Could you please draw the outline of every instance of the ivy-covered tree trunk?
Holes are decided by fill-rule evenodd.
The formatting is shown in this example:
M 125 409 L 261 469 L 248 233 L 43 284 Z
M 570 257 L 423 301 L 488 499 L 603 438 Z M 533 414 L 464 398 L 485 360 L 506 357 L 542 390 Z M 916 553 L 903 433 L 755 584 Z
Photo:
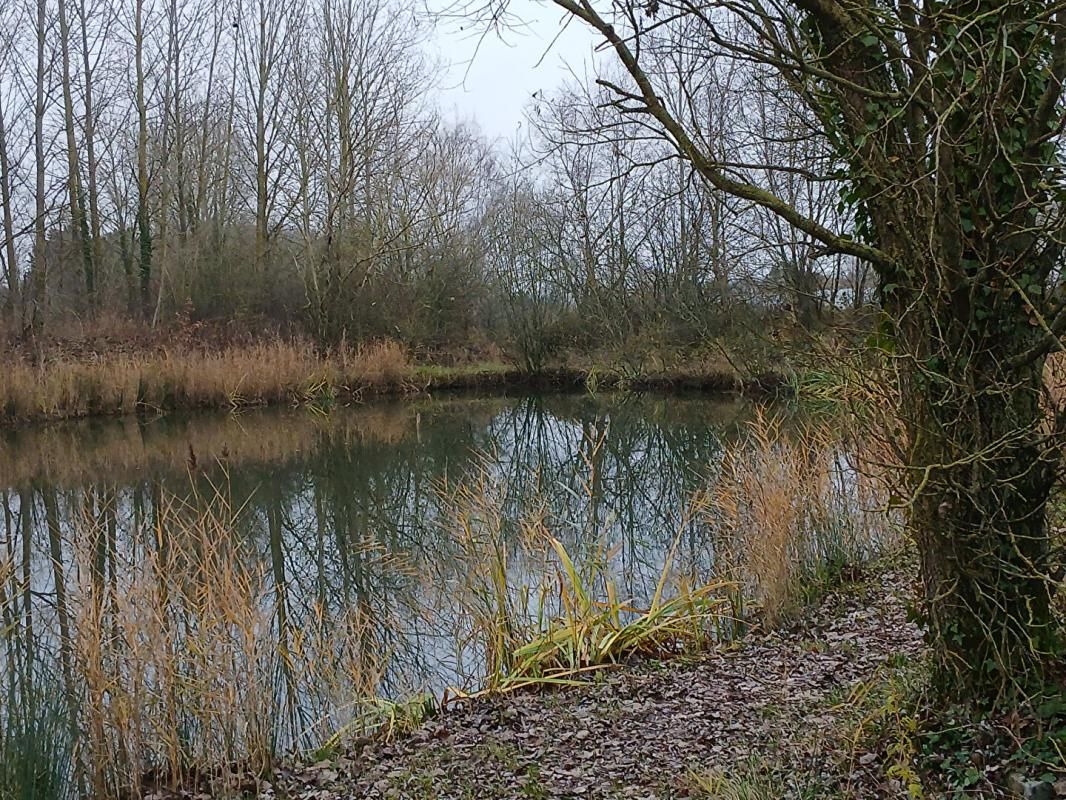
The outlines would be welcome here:
M 1043 358 L 1028 358 L 1036 339 L 1033 327 L 1014 308 L 1006 316 L 986 308 L 966 308 L 962 319 L 948 307 L 939 307 L 924 319 L 912 314 L 898 340 L 906 354 L 899 413 L 905 428 L 911 531 L 919 550 L 925 614 L 941 686 L 951 695 L 969 694 L 994 701 L 1036 683 L 1054 643 L 1046 503 L 1056 470 L 1055 450 L 1049 448 L 1050 419 L 1041 397 Z M 985 320 L 974 325 L 975 315 Z
M 858 122 L 877 140 L 872 148 L 861 134 L 851 183 L 862 236 L 890 256 L 878 269 L 883 306 L 902 379 L 898 417 L 905 429 L 903 461 L 910 528 L 919 549 L 926 621 L 945 698 L 965 696 L 985 704 L 1008 703 L 1039 682 L 1055 643 L 1046 507 L 1058 466 L 1060 424 L 1043 394 L 1044 361 L 1064 320 L 1052 298 L 1064 240 L 1056 209 L 1061 168 L 1053 137 L 1047 135 L 1049 104 L 1062 90 L 1049 68 L 1062 54 L 1050 29 L 1031 22 L 1042 4 L 965 0 L 957 4 L 958 22 L 928 21 L 930 104 L 938 113 L 926 121 L 914 107 L 909 127 L 880 133 L 880 127 L 894 125 L 890 105 L 855 104 L 856 121 L 842 120 L 851 137 Z M 907 153 L 919 157 L 889 182 L 893 167 Z

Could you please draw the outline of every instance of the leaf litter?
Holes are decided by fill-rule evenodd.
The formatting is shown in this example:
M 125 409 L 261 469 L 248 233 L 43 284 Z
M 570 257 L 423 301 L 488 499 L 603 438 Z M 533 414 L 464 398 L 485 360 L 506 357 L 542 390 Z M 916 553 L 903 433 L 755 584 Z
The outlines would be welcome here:
M 446 710 L 407 735 L 392 741 L 358 739 L 333 760 L 287 765 L 256 787 L 257 796 L 314 800 L 415 798 L 433 800 L 469 798 L 566 798 L 654 800 L 707 795 L 699 776 L 747 776 L 757 771 L 767 794 L 737 796 L 768 797 L 906 797 L 901 782 L 885 779 L 879 753 L 854 752 L 840 732 L 847 726 L 850 690 L 874 679 L 889 665 L 921 656 L 922 631 L 907 618 L 907 598 L 912 596 L 910 580 L 899 568 L 868 575 L 863 582 L 830 593 L 787 625 L 768 632 L 750 634 L 741 641 L 696 658 L 642 662 L 599 673 L 584 686 L 481 697 Z

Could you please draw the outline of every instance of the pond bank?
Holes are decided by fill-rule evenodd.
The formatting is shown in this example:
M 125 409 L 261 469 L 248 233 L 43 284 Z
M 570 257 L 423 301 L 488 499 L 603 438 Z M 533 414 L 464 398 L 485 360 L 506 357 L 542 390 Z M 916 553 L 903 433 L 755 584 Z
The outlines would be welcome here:
M 279 340 L 212 350 L 184 349 L 59 357 L 37 364 L 14 355 L 0 356 L 0 426 L 82 418 L 147 415 L 186 410 L 281 406 L 326 408 L 356 402 L 367 397 L 404 396 L 459 390 L 492 391 L 520 390 L 619 389 L 673 391 L 684 390 L 765 394 L 783 390 L 787 381 L 776 373 L 742 376 L 728 366 L 705 364 L 634 374 L 598 365 L 548 366 L 534 372 L 499 362 L 477 362 L 448 366 L 411 363 L 401 345 L 386 341 L 323 355 L 307 345 Z
M 921 653 L 921 631 L 905 617 L 911 581 L 900 568 L 876 570 L 858 582 L 830 594 L 786 628 L 749 636 L 735 646 L 696 659 L 648 663 L 601 673 L 601 678 L 581 688 L 483 698 L 446 712 L 395 741 L 365 740 L 328 759 L 279 771 L 271 781 L 245 787 L 261 797 L 340 798 L 480 798 L 574 798 L 801 797 L 906 796 L 905 788 L 887 781 L 880 754 L 853 749 L 847 739 L 850 693 Z

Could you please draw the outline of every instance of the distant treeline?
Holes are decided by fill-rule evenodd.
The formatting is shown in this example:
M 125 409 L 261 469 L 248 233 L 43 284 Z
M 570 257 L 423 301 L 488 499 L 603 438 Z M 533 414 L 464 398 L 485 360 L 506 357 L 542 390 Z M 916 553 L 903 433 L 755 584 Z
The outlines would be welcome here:
M 809 328 L 828 310 L 859 307 L 868 299 L 866 265 L 824 253 L 762 210 L 738 203 L 694 179 L 690 167 L 636 122 L 620 122 L 598 91 L 576 84 L 530 106 L 525 138 L 504 147 L 468 126 L 449 122 L 432 104 L 434 67 L 425 47 L 431 24 L 404 0 L 12 0 L 0 9 L 0 242 L 0 314 L 9 332 L 38 333 L 106 314 L 160 324 L 176 318 L 231 319 L 299 332 L 324 345 L 388 336 L 425 350 L 492 341 L 534 368 L 563 346 L 606 347 L 643 338 L 684 344 L 727 334 L 743 323 L 785 311 Z M 787 186 L 789 170 L 772 172 L 773 189 L 812 216 L 837 218 L 837 185 L 806 181 L 804 167 L 826 159 L 764 75 L 693 63 L 677 69 L 704 72 L 701 96 L 688 103 L 721 159 L 758 178 L 761 164 L 795 165 L 795 187 Z M 754 147 L 747 130 L 765 133 Z

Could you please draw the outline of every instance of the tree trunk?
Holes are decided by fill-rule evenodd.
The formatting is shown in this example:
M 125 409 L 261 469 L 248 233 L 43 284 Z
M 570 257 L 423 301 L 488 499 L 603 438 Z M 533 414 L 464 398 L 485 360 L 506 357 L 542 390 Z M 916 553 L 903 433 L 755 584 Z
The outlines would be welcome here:
M 76 123 L 73 106 L 73 79 L 70 63 L 70 29 L 65 0 L 60 0 L 58 7 L 62 72 L 62 91 L 66 140 L 68 174 L 67 178 L 72 234 L 81 251 L 86 297 L 91 309 L 95 304 L 95 268 L 85 205 L 85 198 L 81 183 L 80 164 L 75 129 Z
M 48 257 L 46 251 L 46 173 L 44 120 L 47 110 L 45 103 L 46 70 L 45 45 L 47 34 L 46 12 L 47 6 L 46 0 L 37 0 L 36 41 L 36 68 L 34 114 L 35 122 L 34 126 L 35 202 L 32 296 L 32 308 L 30 312 L 30 327 L 34 334 L 39 333 L 44 323 L 44 312 L 47 301 L 48 277 Z
M 143 1 L 137 0 L 135 7 L 135 46 L 136 100 L 138 120 L 137 149 L 137 177 L 138 197 L 136 217 L 139 245 L 139 297 L 142 316 L 146 319 L 150 316 L 150 288 L 152 276 L 152 260 L 153 250 L 149 206 L 149 178 L 147 162 L 147 103 L 145 95 Z
M 2 234 L 5 242 L 4 249 L 5 277 L 8 290 L 5 303 L 5 312 L 13 324 L 15 319 L 15 311 L 19 305 L 20 282 L 15 245 L 14 217 L 12 195 L 12 179 L 8 151 L 5 121 L 2 108 L 0 108 L 0 209 L 2 209 Z
M 95 136 L 96 113 L 93 102 L 93 82 L 95 74 L 92 66 L 88 33 L 88 12 L 84 0 L 76 6 L 80 24 L 82 63 L 84 78 L 84 137 L 87 162 L 87 187 L 89 210 L 89 223 L 88 230 L 91 241 L 91 263 L 94 276 L 92 290 L 96 288 L 101 278 L 99 274 L 103 261 L 101 216 L 97 176 L 98 170 Z
M 1056 471 L 1057 454 L 1048 447 L 1049 417 L 1041 401 L 1043 358 L 1018 364 L 1040 331 L 1019 320 L 1016 304 L 1000 295 L 981 311 L 988 315 L 976 331 L 969 308 L 963 316 L 937 303 L 923 320 L 907 319 L 902 341 L 906 352 L 914 355 L 902 384 L 901 413 L 908 438 L 907 457 L 912 504 L 910 523 L 919 551 L 927 623 L 941 685 L 949 693 L 996 699 L 1035 686 L 1054 642 L 1046 503 Z M 994 337 L 999 347 L 987 346 Z

